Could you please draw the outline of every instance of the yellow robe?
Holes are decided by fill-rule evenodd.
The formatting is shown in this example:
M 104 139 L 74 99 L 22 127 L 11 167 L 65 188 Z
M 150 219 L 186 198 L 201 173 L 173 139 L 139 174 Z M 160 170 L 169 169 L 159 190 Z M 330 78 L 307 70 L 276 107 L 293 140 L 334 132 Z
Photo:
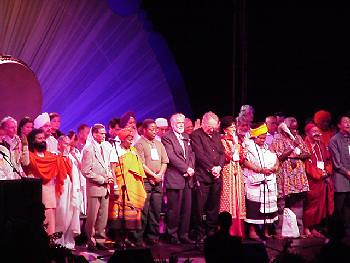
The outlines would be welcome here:
M 121 188 L 124 184 L 124 178 L 127 191 L 125 194 L 125 225 L 127 229 L 141 229 L 141 212 L 145 202 L 146 197 L 146 193 L 143 180 L 146 176 L 142 164 L 137 155 L 137 150 L 133 147 L 132 147 L 122 155 L 121 155 L 115 169 L 115 181 L 118 186 L 117 190 L 111 193 L 109 209 L 109 220 L 116 220 L 117 224 L 114 224 L 114 228 L 120 228 L 120 225 L 123 214 L 123 201 Z

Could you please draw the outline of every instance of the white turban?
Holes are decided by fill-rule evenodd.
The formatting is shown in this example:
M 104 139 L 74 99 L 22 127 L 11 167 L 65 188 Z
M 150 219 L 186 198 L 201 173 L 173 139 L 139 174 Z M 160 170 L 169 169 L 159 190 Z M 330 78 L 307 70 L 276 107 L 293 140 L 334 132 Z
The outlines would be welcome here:
M 47 123 L 50 122 L 50 118 L 48 113 L 46 112 L 43 113 L 35 118 L 34 121 L 34 128 L 37 129 L 41 128 L 42 127 Z
M 157 127 L 168 127 L 168 123 L 167 119 L 163 118 L 157 118 L 155 121 Z

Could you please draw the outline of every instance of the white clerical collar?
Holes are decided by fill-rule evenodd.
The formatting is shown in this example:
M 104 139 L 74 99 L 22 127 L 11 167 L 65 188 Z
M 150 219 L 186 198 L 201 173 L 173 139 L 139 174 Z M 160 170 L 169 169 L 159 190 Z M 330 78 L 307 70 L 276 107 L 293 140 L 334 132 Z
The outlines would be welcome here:
M 175 131 L 174 132 L 174 133 L 178 139 L 184 140 L 182 139 L 184 139 L 183 135 Z

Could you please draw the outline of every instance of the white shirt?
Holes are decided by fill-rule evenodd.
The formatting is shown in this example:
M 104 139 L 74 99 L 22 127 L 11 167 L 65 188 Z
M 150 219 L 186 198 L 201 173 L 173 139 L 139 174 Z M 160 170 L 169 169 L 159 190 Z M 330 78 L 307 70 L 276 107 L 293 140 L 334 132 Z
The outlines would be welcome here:
M 182 148 L 184 153 L 184 157 L 186 158 L 186 155 L 184 143 L 183 139 L 184 139 L 183 135 L 174 131 L 174 133 L 176 136 Z
M 58 152 L 58 142 L 52 135 L 50 136 L 46 139 L 46 143 L 47 147 L 46 150 L 52 153 L 57 154 Z

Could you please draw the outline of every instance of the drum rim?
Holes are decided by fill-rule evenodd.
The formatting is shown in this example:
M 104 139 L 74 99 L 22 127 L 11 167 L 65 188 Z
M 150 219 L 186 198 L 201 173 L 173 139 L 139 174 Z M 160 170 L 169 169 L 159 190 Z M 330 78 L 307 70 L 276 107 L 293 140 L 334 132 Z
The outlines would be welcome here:
M 0 55 L 0 64 L 11 63 L 15 63 L 20 64 L 26 67 L 31 70 L 25 62 L 19 59 L 15 58 L 10 55 L 2 55 L 4 54 Z

